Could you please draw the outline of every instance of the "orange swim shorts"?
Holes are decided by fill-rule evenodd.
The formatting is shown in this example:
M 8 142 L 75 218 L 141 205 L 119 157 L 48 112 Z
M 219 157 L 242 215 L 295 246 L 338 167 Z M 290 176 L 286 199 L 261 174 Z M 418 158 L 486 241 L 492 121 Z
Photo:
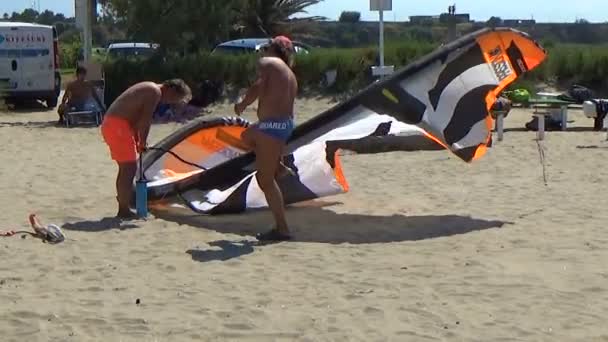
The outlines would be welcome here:
M 104 139 L 109 148 L 112 159 L 119 163 L 128 162 L 135 162 L 137 159 L 137 151 L 136 138 L 133 130 L 130 124 L 126 119 L 117 116 L 105 115 L 101 128 L 101 132 Z

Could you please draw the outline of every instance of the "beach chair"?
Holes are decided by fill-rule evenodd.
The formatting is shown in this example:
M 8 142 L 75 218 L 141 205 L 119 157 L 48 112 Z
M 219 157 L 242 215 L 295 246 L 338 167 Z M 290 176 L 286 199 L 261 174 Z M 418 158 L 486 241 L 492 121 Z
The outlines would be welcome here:
M 490 112 L 491 115 L 495 121 L 495 126 L 494 130 L 497 132 L 497 137 L 498 141 L 502 141 L 504 134 L 504 120 L 509 113 L 512 107 L 512 101 L 506 97 L 500 96 L 493 105 Z
M 594 131 L 600 131 L 605 128 L 607 128 L 607 133 L 606 140 L 608 140 L 608 99 L 594 99 L 583 102 L 583 112 L 586 117 L 594 120 Z
M 84 66 L 87 68 L 87 81 L 92 85 L 99 102 L 94 99 L 89 100 L 84 108 L 74 109 L 76 108 L 68 108 L 64 117 L 65 126 L 69 128 L 74 126 L 89 125 L 99 126 L 101 123 L 106 110 L 104 97 L 105 91 L 105 82 L 101 65 L 96 63 L 88 63 Z

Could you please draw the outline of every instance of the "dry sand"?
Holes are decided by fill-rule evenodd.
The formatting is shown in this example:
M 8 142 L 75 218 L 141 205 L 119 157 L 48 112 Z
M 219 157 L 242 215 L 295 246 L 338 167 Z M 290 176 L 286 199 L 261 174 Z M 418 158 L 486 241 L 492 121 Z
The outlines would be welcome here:
M 446 151 L 349 156 L 343 158 L 346 176 L 353 190 L 348 194 L 325 199 L 321 204 L 290 209 L 288 214 L 298 241 L 260 247 L 254 244 L 252 235 L 267 228 L 272 223 L 268 212 L 220 217 L 165 217 L 119 225 L 107 218 L 115 214 L 114 189 L 115 168 L 96 128 L 56 128 L 54 112 L 0 113 L 1 178 L 0 219 L 3 229 L 27 227 L 27 214 L 35 211 L 45 222 L 63 225 L 70 240 L 52 246 L 31 238 L 12 237 L 0 239 L 0 341 L 545 341 L 608 341 L 608 229 L 608 147 L 604 132 L 591 132 L 592 121 L 572 111 L 572 132 L 549 132 L 544 142 L 547 182 L 545 186 L 533 132 L 511 131 L 480 161 L 469 166 Z M 299 101 L 300 122 L 330 106 L 328 99 Z M 516 109 L 506 119 L 506 128 L 521 128 L 531 113 Z M 151 142 L 156 142 L 180 126 L 176 123 L 152 127 Z M 213 115 L 231 115 L 230 106 L 215 106 Z

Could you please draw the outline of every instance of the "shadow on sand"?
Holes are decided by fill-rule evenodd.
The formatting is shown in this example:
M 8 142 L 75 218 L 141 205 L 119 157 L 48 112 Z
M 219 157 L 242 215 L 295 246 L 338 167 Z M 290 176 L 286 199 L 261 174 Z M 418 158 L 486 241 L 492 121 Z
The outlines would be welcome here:
M 50 112 L 58 110 L 55 108 L 51 108 L 47 106 L 41 102 L 36 100 L 37 101 L 20 101 L 17 103 L 8 104 L 7 107 L 8 113 L 17 114 L 29 114 L 33 112 L 39 112 L 46 111 Z
M 222 240 L 220 241 L 215 241 L 208 244 L 213 248 L 211 249 L 192 249 L 185 252 L 191 255 L 192 259 L 199 262 L 222 261 L 226 261 L 231 259 L 240 257 L 254 252 L 254 247 L 259 245 L 255 242 L 245 240 L 236 242 L 232 241 Z
M 555 129 L 545 130 L 546 133 L 559 132 L 563 133 L 586 132 L 598 132 L 591 126 L 589 127 L 568 127 L 567 130 L 563 131 L 560 129 Z M 536 134 L 536 130 L 530 130 L 524 127 L 516 127 L 512 128 L 506 128 L 503 130 L 505 133 L 510 132 L 527 132 Z
M 141 227 L 134 223 L 137 221 L 123 221 L 114 217 L 107 217 L 96 221 L 83 221 L 72 223 L 65 223 L 62 227 L 62 229 L 70 230 L 74 231 L 91 232 L 98 232 L 116 229 L 122 230 L 129 229 L 137 228 Z
M 377 216 L 353 214 L 339 214 L 318 206 L 291 207 L 288 211 L 289 219 L 293 226 L 294 237 L 292 241 L 337 244 L 345 243 L 356 244 L 388 243 L 392 242 L 413 241 L 444 237 L 495 228 L 500 228 L 509 222 L 485 220 L 456 215 L 430 216 L 405 216 L 401 215 L 383 216 Z M 214 230 L 221 233 L 245 236 L 252 236 L 269 228 L 272 223 L 270 215 L 267 211 L 257 211 L 245 214 L 220 216 L 206 216 L 176 213 L 169 211 L 153 211 L 156 217 L 163 220 L 196 227 Z
M 35 128 L 39 128 L 60 127 L 65 127 L 65 126 L 58 123 L 58 121 L 30 121 L 28 122 L 0 122 L 0 127 L 14 127 Z

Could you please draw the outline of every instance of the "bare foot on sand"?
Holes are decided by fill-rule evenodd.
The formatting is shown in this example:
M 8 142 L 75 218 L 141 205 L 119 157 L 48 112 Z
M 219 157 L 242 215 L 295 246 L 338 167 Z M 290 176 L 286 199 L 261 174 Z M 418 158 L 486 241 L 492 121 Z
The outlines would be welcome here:
M 138 217 L 136 214 L 129 210 L 119 210 L 119 211 L 115 217 L 121 220 L 134 220 L 138 218 Z

